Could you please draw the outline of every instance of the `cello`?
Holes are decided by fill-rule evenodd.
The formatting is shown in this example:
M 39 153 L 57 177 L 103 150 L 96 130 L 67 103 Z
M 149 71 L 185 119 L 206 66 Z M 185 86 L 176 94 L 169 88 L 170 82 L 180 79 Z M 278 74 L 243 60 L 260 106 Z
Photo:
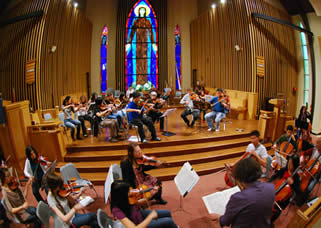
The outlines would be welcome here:
M 291 136 L 290 136 L 287 142 L 283 142 L 281 145 L 279 150 L 277 150 L 275 149 L 276 152 L 281 153 L 279 154 L 283 156 L 286 157 L 291 154 L 294 148 L 291 142 Z M 275 155 L 272 161 L 272 168 L 273 166 L 275 170 L 280 170 L 282 167 L 277 162 L 276 157 Z
M 303 172 L 299 174 L 301 179 L 301 183 L 300 187 L 302 192 L 305 192 L 307 189 L 310 182 L 312 178 L 314 179 L 316 174 L 320 173 L 321 167 L 319 160 L 321 153 L 319 153 L 318 157 L 314 159 L 312 159 L 307 163 L 306 167 L 308 167 L 307 169 L 305 168 Z

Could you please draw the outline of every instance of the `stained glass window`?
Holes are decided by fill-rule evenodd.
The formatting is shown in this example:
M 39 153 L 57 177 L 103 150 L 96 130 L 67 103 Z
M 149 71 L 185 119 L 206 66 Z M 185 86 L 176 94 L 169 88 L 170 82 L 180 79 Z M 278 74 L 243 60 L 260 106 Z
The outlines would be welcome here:
M 104 26 L 101 37 L 101 60 L 100 64 L 101 74 L 101 91 L 102 93 L 106 91 L 107 87 L 107 56 L 108 38 L 108 31 L 107 26 Z
M 181 36 L 180 29 L 178 25 L 176 25 L 175 30 L 175 64 L 176 62 L 175 69 L 176 86 L 176 90 L 181 90 Z
M 303 32 L 300 33 L 302 52 L 303 57 L 304 65 L 303 63 L 304 71 L 304 104 L 308 103 L 309 101 L 310 76 L 309 65 L 309 56 L 307 43 L 306 34 Z M 302 23 L 300 21 L 300 27 L 303 28 L 304 28 Z
M 156 15 L 150 3 L 146 0 L 139 0 L 133 7 L 129 13 L 126 25 L 126 35 L 125 58 L 125 73 L 126 89 L 131 86 L 138 91 L 146 91 L 154 87 L 158 88 L 158 25 Z

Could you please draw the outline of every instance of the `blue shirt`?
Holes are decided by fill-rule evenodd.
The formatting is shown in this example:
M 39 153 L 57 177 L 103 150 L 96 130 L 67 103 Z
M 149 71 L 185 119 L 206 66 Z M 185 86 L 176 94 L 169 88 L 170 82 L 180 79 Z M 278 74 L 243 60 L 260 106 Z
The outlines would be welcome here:
M 256 182 L 250 183 L 247 188 L 243 190 L 232 195 L 226 207 L 225 214 L 220 217 L 220 222 L 221 226 L 227 226 L 232 225 L 232 228 L 238 228 L 242 227 L 253 228 L 266 228 L 271 226 L 270 218 L 272 214 L 272 208 L 274 204 L 275 194 L 275 188 L 274 184 L 257 181 Z
M 141 117 L 141 115 L 137 112 L 128 112 L 129 122 L 133 119 L 136 119 Z M 128 104 L 127 109 L 134 109 L 141 110 L 142 108 L 142 107 L 137 105 L 134 101 L 132 101 Z
M 220 112 L 225 113 L 225 109 L 222 103 L 220 102 L 216 104 L 215 104 L 212 110 L 216 112 Z M 211 104 L 213 104 L 219 101 L 219 99 L 216 95 L 215 97 L 213 97 L 210 101 Z

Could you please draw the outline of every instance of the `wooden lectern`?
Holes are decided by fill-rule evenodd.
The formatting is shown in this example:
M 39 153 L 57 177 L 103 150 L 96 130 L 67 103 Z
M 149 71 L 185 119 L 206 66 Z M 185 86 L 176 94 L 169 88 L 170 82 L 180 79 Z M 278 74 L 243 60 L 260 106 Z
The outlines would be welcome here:
M 280 116 L 281 108 L 284 104 L 284 99 L 272 99 L 268 101 L 270 102 L 269 103 L 274 105 L 274 110 L 275 118 L 273 131 L 272 138 L 273 143 L 283 132 L 283 127 L 280 128 Z

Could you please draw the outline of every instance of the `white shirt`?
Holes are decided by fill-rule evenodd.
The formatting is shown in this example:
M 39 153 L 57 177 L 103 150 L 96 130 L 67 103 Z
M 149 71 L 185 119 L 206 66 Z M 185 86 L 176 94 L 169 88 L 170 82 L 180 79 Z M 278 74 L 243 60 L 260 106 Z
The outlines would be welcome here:
M 31 165 L 29 159 L 27 158 L 25 162 L 24 173 L 24 174 L 27 178 L 31 178 L 29 177 L 34 176 L 34 174 L 31 168 Z M 48 167 L 46 166 L 44 166 L 40 164 L 40 166 L 44 173 L 45 173 Z
M 184 104 L 186 106 L 191 109 L 193 109 L 193 102 L 190 97 L 190 95 L 188 92 L 187 95 L 186 93 L 182 99 L 181 98 L 180 104 Z M 187 106 L 186 103 L 184 102 L 188 101 L 188 102 Z
M 256 148 L 252 142 L 251 144 L 249 144 L 246 150 L 246 152 L 250 152 L 254 150 L 258 156 L 262 158 L 262 159 L 266 159 L 268 156 L 268 154 L 266 148 L 261 144 L 259 144 Z

